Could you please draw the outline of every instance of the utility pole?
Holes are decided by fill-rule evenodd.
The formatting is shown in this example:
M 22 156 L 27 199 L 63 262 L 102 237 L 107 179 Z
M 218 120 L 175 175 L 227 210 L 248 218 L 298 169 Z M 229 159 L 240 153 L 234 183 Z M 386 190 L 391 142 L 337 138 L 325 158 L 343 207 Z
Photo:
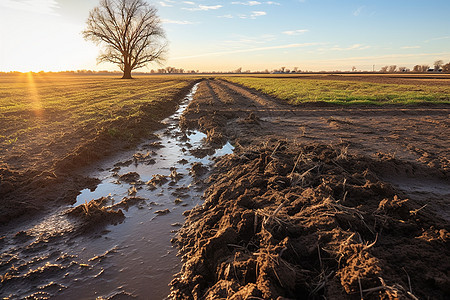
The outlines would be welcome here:
M 373 72 L 375 72 L 375 65 L 373 65 Z

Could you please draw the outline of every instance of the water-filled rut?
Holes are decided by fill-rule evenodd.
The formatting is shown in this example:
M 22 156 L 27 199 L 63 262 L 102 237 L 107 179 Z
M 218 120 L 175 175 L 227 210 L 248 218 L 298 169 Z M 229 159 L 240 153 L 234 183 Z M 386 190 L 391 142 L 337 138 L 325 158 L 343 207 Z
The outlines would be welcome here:
M 209 155 L 199 155 L 202 151 L 195 151 L 203 148 L 205 135 L 197 131 L 182 131 L 179 126 L 179 119 L 197 89 L 197 84 L 185 98 L 175 114 L 163 121 L 167 127 L 154 133 L 154 137 L 144 142 L 135 150 L 119 154 L 93 166 L 89 176 L 99 178 L 102 182 L 93 190 L 83 190 L 72 207 L 63 207 L 39 220 L 30 220 L 4 234 L 0 241 L 2 252 L 0 259 L 0 271 L 1 277 L 0 294 L 7 299 L 31 297 L 46 298 L 52 297 L 75 299 L 109 298 L 119 296 L 152 299 L 164 299 L 169 293 L 169 284 L 173 275 L 180 270 L 181 262 L 170 242 L 175 232 L 184 222 L 183 212 L 194 207 L 202 201 L 203 181 L 216 157 L 233 151 L 233 147 L 229 144 Z M 81 207 L 88 217 L 90 213 L 88 202 L 99 197 L 105 210 L 112 208 L 123 212 L 123 216 L 113 220 L 114 226 L 100 219 L 86 224 L 85 219 L 72 217 L 67 213 L 75 207 Z

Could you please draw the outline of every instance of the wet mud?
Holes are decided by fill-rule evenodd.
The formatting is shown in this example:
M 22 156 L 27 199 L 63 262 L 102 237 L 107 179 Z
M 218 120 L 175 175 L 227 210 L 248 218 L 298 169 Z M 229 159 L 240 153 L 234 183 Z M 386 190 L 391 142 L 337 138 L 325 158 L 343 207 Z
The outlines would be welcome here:
M 450 296 L 449 257 L 449 151 L 448 126 L 449 107 L 421 107 L 381 108 L 367 107 L 351 108 L 311 106 L 291 107 L 277 100 L 225 81 L 209 80 L 201 83 L 193 101 L 183 116 L 180 123 L 187 128 L 196 128 L 207 134 L 211 143 L 220 143 L 228 139 L 235 147 L 234 153 L 219 159 L 208 181 L 204 204 L 188 211 L 185 224 L 173 240 L 178 247 L 184 262 L 182 270 L 171 283 L 173 299 L 302 299 L 306 298 L 351 299 L 445 299 Z M 423 182 L 419 187 L 413 183 Z
M 180 270 L 180 261 L 170 241 L 183 222 L 183 213 L 200 203 L 205 180 L 216 156 L 232 152 L 232 145 L 216 149 L 212 154 L 199 158 L 191 155 L 186 149 L 199 149 L 204 147 L 206 135 L 192 130 L 182 131 L 178 125 L 180 115 L 192 98 L 195 87 L 182 102 L 176 113 L 162 121 L 163 128 L 153 134 L 136 148 L 105 159 L 87 169 L 86 176 L 98 178 L 90 187 L 81 191 L 72 206 L 62 206 L 54 209 L 41 217 L 22 221 L 8 227 L 3 227 L 0 242 L 2 253 L 0 257 L 0 294 L 4 299 L 41 298 L 95 299 L 117 299 L 146 298 L 149 294 L 155 299 L 164 299 L 169 293 L 169 284 L 173 275 Z

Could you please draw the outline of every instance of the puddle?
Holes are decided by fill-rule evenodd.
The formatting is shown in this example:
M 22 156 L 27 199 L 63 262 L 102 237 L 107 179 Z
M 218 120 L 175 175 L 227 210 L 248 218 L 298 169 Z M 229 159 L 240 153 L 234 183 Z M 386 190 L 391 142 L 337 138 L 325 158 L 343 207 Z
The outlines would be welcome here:
M 409 178 L 399 176 L 401 177 L 389 177 L 384 179 L 389 182 L 399 190 L 403 191 L 408 197 L 417 201 L 422 205 L 426 205 L 427 209 L 430 209 L 435 214 L 448 222 L 450 221 L 450 213 L 448 206 L 450 203 L 450 184 L 446 181 L 438 179 L 422 178 Z M 432 202 L 434 205 L 427 205 Z
M 394 178 L 384 178 L 389 182 L 399 189 L 402 190 L 408 194 L 432 194 L 440 196 L 450 195 L 450 184 L 442 180 L 421 178 L 408 178 L 396 177 Z
M 131 189 L 136 188 L 135 196 L 146 199 L 123 210 L 125 217 L 124 221 L 117 225 L 109 225 L 101 232 L 95 234 L 75 236 L 71 234 L 76 226 L 75 222 L 65 214 L 66 209 L 60 209 L 42 220 L 30 222 L 4 235 L 0 242 L 0 273 L 3 277 L 0 293 L 6 300 L 29 297 L 41 298 L 52 297 L 75 299 L 88 299 L 116 297 L 126 298 L 130 296 L 146 299 L 164 299 L 169 293 L 169 284 L 173 275 L 181 269 L 181 262 L 170 242 L 176 231 L 184 221 L 183 212 L 201 203 L 202 188 L 201 181 L 189 174 L 194 163 L 200 163 L 209 168 L 213 165 L 215 157 L 233 152 L 233 146 L 228 143 L 221 149 L 216 150 L 214 154 L 200 158 L 193 155 L 190 150 L 203 147 L 205 135 L 197 131 L 182 132 L 178 126 L 179 118 L 193 96 L 198 85 L 195 85 L 176 113 L 163 121 L 168 127 L 155 133 L 159 139 L 145 141 L 135 151 L 123 153 L 99 164 L 90 176 L 98 178 L 102 181 L 94 191 L 87 189 L 82 191 L 73 207 L 101 197 L 108 197 L 106 205 L 114 205 L 129 195 Z M 161 185 L 156 185 L 154 190 L 151 185 L 145 184 L 157 174 L 167 176 L 168 181 Z M 172 179 L 170 175 L 174 175 L 174 169 L 177 176 Z

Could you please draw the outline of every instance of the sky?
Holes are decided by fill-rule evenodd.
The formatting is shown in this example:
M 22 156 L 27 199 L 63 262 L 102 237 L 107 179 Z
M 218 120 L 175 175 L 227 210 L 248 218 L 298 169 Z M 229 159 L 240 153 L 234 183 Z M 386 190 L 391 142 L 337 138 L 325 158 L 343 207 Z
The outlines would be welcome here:
M 354 66 L 358 70 L 378 70 L 385 65 L 394 65 L 412 68 L 416 64 L 432 65 L 435 60 L 442 59 L 446 63 L 450 61 L 450 0 L 309 0 L 239 1 L 195 0 L 189 1 L 163 0 L 148 2 L 157 8 L 169 43 L 169 51 L 164 65 L 152 64 L 140 70 L 145 71 L 170 66 L 187 70 L 214 71 L 231 71 L 240 68 L 253 71 L 278 69 L 282 67 L 313 71 L 350 71 Z M 94 70 L 119 70 L 116 66 L 109 64 L 97 64 L 96 58 L 100 51 L 100 47 L 83 39 L 81 32 L 85 27 L 89 11 L 99 4 L 99 0 L 0 0 L 0 71 L 55 71 L 89 69 Z

